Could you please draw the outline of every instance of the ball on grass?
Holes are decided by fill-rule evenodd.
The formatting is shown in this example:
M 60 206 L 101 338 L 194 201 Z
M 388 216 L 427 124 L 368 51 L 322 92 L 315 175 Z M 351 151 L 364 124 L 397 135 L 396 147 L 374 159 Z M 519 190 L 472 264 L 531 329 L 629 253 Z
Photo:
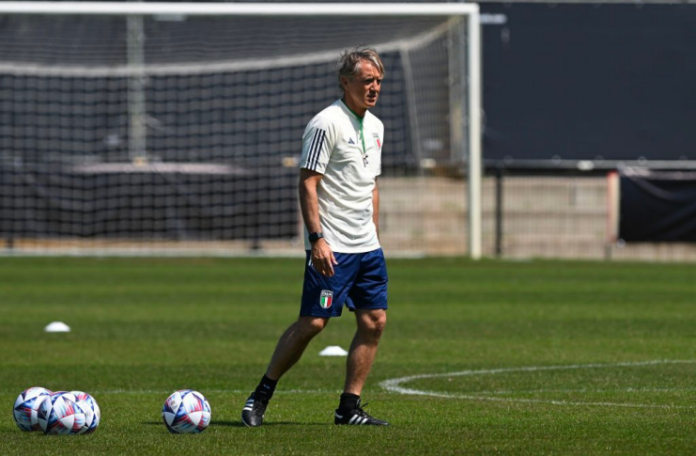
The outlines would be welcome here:
M 167 429 L 172 433 L 199 433 L 205 430 L 210 423 L 211 417 L 211 408 L 205 397 L 201 393 L 189 389 L 176 391 L 168 397 L 163 406 L 162 416 Z
M 85 414 L 85 421 L 83 427 L 76 434 L 89 434 L 95 431 L 99 425 L 101 417 L 101 411 L 94 397 L 87 393 L 80 391 L 71 391 L 70 393 L 75 397 L 77 404 Z
M 42 402 L 37 412 L 39 425 L 45 434 L 52 435 L 65 435 L 78 434 L 85 427 L 87 414 L 78 403 L 77 399 L 73 394 L 62 391 L 52 393 L 47 399 Z
M 17 425 L 21 430 L 30 432 L 40 430 L 38 419 L 38 410 L 44 400 L 49 397 L 51 391 L 42 387 L 31 387 L 22 392 L 16 399 L 13 409 L 14 418 Z

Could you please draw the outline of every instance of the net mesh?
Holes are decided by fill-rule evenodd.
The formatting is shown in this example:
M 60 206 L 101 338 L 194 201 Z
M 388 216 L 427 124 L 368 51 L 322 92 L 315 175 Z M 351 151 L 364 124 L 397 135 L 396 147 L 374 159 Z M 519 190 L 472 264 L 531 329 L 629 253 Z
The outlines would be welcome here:
M 370 44 L 380 52 L 386 67 L 386 78 L 377 108 L 372 111 L 386 126 L 383 156 L 381 236 L 384 245 L 396 252 L 463 253 L 465 241 L 464 183 L 459 178 L 463 149 L 461 134 L 451 119 L 462 106 L 452 106 L 453 100 L 462 101 L 461 35 L 465 32 L 462 18 L 286 18 L 193 17 L 173 16 L 147 17 L 0 15 L 0 231 L 6 250 L 30 252 L 71 251 L 85 253 L 107 250 L 149 253 L 188 251 L 231 254 L 260 249 L 271 251 L 301 251 L 301 227 L 296 188 L 302 132 L 310 119 L 339 96 L 334 66 L 343 49 Z

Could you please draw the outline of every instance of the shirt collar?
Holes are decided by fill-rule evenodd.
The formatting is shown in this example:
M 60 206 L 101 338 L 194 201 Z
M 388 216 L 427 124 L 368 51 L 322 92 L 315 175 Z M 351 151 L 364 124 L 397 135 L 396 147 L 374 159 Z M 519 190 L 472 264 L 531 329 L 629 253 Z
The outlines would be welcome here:
M 367 110 L 364 117 L 361 117 L 351 109 L 350 109 L 344 101 L 343 99 L 339 99 L 339 101 L 344 109 L 350 112 L 354 117 L 360 121 L 364 120 L 364 119 L 367 114 Z

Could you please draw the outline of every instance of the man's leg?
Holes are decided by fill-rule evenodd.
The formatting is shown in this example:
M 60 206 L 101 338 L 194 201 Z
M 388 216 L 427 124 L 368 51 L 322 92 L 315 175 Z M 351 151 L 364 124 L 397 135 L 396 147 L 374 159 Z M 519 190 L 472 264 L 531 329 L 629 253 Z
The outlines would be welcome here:
M 344 388 L 344 393 L 352 394 L 360 396 L 362 390 L 370 371 L 377 352 L 379 342 L 385 326 L 387 317 L 385 309 L 376 309 L 374 310 L 356 310 L 357 330 L 350 348 L 347 363 L 347 370 Z
M 300 359 L 308 344 L 328 323 L 329 319 L 325 318 L 301 316 L 282 335 L 277 345 L 266 373 L 261 380 L 256 389 L 248 399 L 242 413 L 242 420 L 245 425 L 252 427 L 256 427 L 262 424 L 266 408 L 274 392 L 278 380 Z
M 386 310 L 382 309 L 373 310 L 356 310 L 357 330 L 350 348 L 347 363 L 347 368 L 344 392 L 341 396 L 339 407 L 335 414 L 335 424 L 364 425 L 387 425 L 387 422 L 373 418 L 360 408 L 360 395 L 377 353 L 378 345 L 386 323 Z
M 316 317 L 300 316 L 296 322 L 289 327 L 281 337 L 276 347 L 266 373 L 266 376 L 272 380 L 277 381 L 300 359 L 310 341 L 325 328 L 328 323 L 329 319 Z

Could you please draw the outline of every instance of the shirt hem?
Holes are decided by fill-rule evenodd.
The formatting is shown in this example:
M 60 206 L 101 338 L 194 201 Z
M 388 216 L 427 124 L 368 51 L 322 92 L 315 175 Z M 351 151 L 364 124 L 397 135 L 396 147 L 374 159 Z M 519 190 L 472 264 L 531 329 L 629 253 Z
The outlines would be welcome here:
M 371 245 L 372 246 L 350 248 L 336 247 L 330 246 L 334 253 L 351 254 L 366 253 L 371 252 L 377 250 L 381 248 L 381 244 Z M 305 251 L 311 251 L 311 244 L 308 248 L 305 244 Z

